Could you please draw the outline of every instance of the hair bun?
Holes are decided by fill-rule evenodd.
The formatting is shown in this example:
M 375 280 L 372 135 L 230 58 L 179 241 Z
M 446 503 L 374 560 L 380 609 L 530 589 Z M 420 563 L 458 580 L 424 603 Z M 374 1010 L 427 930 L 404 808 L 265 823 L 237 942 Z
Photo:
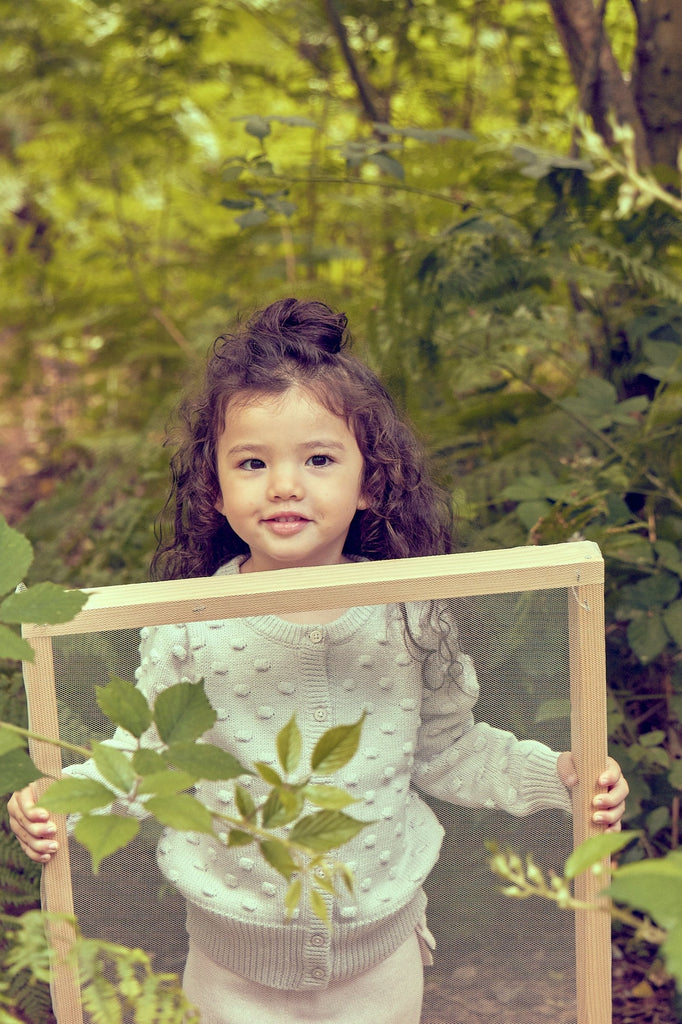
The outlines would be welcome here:
M 347 316 L 343 313 L 335 313 L 329 306 L 319 301 L 301 301 L 294 298 L 288 298 L 272 303 L 258 315 L 257 320 L 252 326 L 259 331 L 274 337 L 278 337 L 284 342 L 296 345 L 306 344 L 332 354 L 338 353 L 346 343 Z

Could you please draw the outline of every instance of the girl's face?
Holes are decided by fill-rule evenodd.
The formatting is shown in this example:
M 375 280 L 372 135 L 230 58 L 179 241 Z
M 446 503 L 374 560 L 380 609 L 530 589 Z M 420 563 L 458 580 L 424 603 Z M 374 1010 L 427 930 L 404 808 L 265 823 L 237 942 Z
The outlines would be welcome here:
M 218 440 L 216 456 L 220 495 L 215 507 L 225 516 L 233 530 L 249 546 L 250 556 L 242 567 L 242 572 L 345 562 L 342 551 L 355 511 L 368 507 L 362 492 L 364 462 L 355 438 L 344 419 L 330 412 L 304 389 L 294 385 L 281 395 L 255 395 L 245 401 L 233 401 L 228 404 L 223 431 Z

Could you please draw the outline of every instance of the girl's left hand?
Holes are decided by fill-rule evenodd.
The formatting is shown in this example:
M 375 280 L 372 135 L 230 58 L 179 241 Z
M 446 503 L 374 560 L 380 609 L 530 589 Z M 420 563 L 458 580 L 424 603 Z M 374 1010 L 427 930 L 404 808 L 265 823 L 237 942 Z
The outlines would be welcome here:
M 614 758 L 608 757 L 606 768 L 599 777 L 599 785 L 607 787 L 605 792 L 597 794 L 592 801 L 594 809 L 592 821 L 599 825 L 606 825 L 605 831 L 619 831 L 625 808 L 625 800 L 629 791 L 629 786 Z M 559 776 L 564 785 L 571 790 L 577 783 L 578 778 L 571 752 L 564 752 L 559 755 L 557 766 Z

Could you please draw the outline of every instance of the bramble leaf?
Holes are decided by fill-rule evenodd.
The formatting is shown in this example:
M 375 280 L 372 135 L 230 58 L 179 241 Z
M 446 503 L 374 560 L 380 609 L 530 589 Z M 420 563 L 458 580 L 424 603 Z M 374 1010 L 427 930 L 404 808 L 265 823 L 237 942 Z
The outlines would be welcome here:
M 302 745 L 301 733 L 293 715 L 288 723 L 278 732 L 276 740 L 279 763 L 286 773 L 294 772 L 297 768 L 300 760 Z
M 127 794 L 133 786 L 136 776 L 129 758 L 122 751 L 104 743 L 94 741 L 92 745 L 93 759 L 98 770 L 108 783 Z
M 86 813 L 93 810 L 109 806 L 117 799 L 117 794 L 96 780 L 73 777 L 66 777 L 60 780 L 53 782 L 43 795 L 40 802 L 42 806 L 56 813 L 68 814 L 73 813 Z
M 18 623 L 26 622 L 35 623 L 49 622 L 54 623 L 70 621 L 81 609 L 89 597 L 81 591 L 67 591 L 61 586 L 48 582 L 43 582 L 21 591 L 8 595 L 0 605 L 0 618 L 3 622 Z
M 346 791 L 338 787 L 324 784 L 308 784 L 303 791 L 305 798 L 318 807 L 329 809 L 339 809 L 359 801 Z
M 260 843 L 260 849 L 266 861 L 280 874 L 289 881 L 295 873 L 300 869 L 291 856 L 285 844 L 276 839 L 264 841 Z
M 0 624 L 0 658 L 4 658 L 12 660 L 32 662 L 34 659 L 34 652 L 29 643 L 8 627 Z
M 295 878 L 290 885 L 285 896 L 285 906 L 287 917 L 290 918 L 299 905 L 302 891 L 302 883 L 300 878 Z
M 251 834 L 238 829 L 231 829 L 228 836 L 227 844 L 229 847 L 238 846 L 243 846 L 248 845 L 254 841 L 254 838 Z
M 127 845 L 136 836 L 140 826 L 138 819 L 111 814 L 113 815 L 86 815 L 77 822 L 74 829 L 74 834 L 80 843 L 87 848 L 91 855 L 93 868 L 93 872 L 97 874 L 100 863 L 106 857 Z
M 142 693 L 132 683 L 113 675 L 106 687 L 96 687 L 96 702 L 105 715 L 117 726 L 121 727 L 138 739 L 152 723 L 152 713 Z
M 192 831 L 213 834 L 213 821 L 212 816 L 208 809 L 195 798 L 187 794 L 181 794 L 170 796 L 155 796 L 145 803 L 146 809 L 151 813 L 163 824 L 179 831 Z
M 161 739 L 168 744 L 196 740 L 212 727 L 217 717 L 205 694 L 203 680 L 196 683 L 182 683 L 176 684 L 161 692 L 155 701 L 153 716 Z
M 316 744 L 311 757 L 311 768 L 320 775 L 333 774 L 348 763 L 356 752 L 359 744 L 362 726 L 366 717 L 364 713 L 356 723 L 338 726 L 331 728 L 320 737 Z
M 239 785 L 235 785 L 234 790 L 236 806 L 242 818 L 248 821 L 252 819 L 256 813 L 256 806 L 253 799 L 248 791 L 243 787 Z
M 605 832 L 589 838 L 574 850 L 567 859 L 564 868 L 564 876 L 568 879 L 573 879 L 605 858 L 619 851 L 639 836 L 640 832 L 631 832 L 624 831 L 617 833 Z
M 254 774 L 246 768 L 229 752 L 219 747 L 209 743 L 179 742 L 169 746 L 165 756 L 169 764 L 195 775 L 197 779 L 203 779 L 213 781 L 230 780 L 240 776 Z
M 186 772 L 166 769 L 160 772 L 147 775 L 140 781 L 137 791 L 139 795 L 145 795 L 152 794 L 159 797 L 169 797 L 193 786 L 197 781 L 196 776 Z
M 337 810 L 322 810 L 298 820 L 291 830 L 290 837 L 291 841 L 298 843 L 316 852 L 326 852 L 349 841 L 368 823 L 359 821 Z
M 304 798 L 301 790 L 292 790 L 283 786 L 272 789 L 262 808 L 262 823 L 264 828 L 273 828 L 282 826 L 295 820 L 301 812 L 304 802 Z
M 42 773 L 35 767 L 26 750 L 22 747 L 16 747 L 7 750 L 0 758 L 0 794 L 10 793 L 22 789 L 34 781 L 42 777 Z

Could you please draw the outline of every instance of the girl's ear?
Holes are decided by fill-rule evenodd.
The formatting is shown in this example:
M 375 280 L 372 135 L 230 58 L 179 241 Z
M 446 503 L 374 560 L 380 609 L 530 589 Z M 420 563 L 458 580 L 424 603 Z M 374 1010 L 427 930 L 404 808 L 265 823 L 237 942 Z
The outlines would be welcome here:
M 369 498 L 365 495 L 361 494 L 358 500 L 357 506 L 357 510 L 361 511 L 369 508 L 371 503 Z
M 224 503 L 222 493 L 220 490 L 214 504 L 215 509 L 222 515 L 224 515 Z

